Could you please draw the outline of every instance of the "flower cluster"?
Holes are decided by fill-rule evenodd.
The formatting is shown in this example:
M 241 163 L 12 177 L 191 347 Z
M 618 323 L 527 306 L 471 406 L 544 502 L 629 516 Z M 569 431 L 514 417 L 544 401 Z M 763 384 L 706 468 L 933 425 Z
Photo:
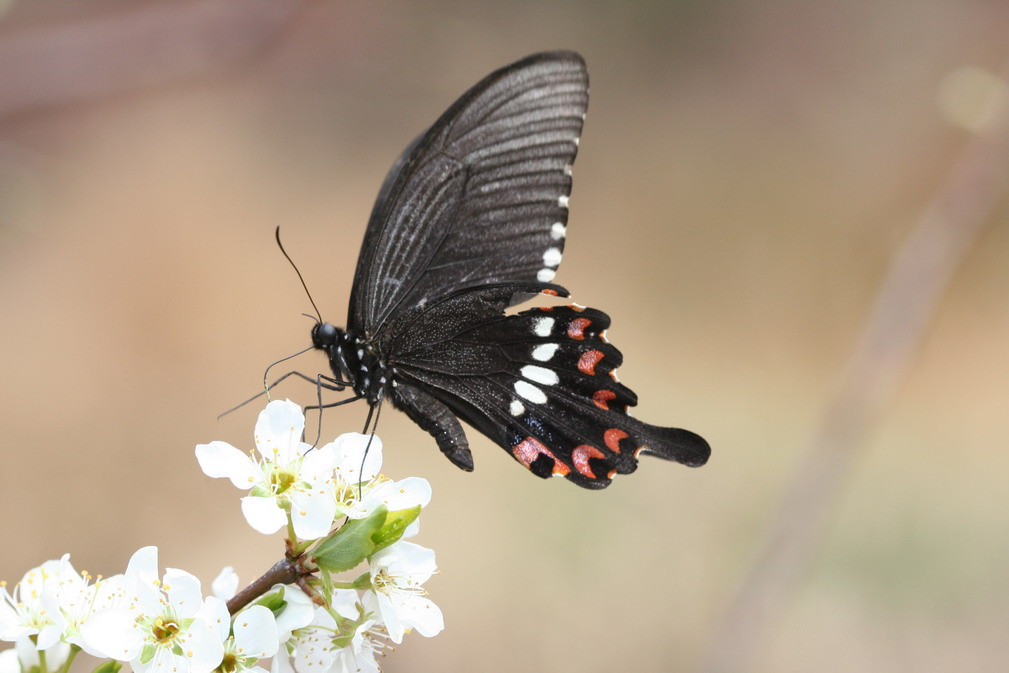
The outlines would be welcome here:
M 66 673 L 78 651 L 108 659 L 99 673 L 114 673 L 127 661 L 135 673 L 266 673 L 259 662 L 272 659 L 272 673 L 331 673 L 379 671 L 378 660 L 390 642 L 399 644 L 408 631 L 431 637 L 443 629 L 442 611 L 426 597 L 423 585 L 436 571 L 434 552 L 406 540 L 419 532 L 418 515 L 431 498 L 429 483 L 416 477 L 394 482 L 381 475 L 382 443 L 373 435 L 347 434 L 317 449 L 301 441 L 305 420 L 300 408 L 289 401 L 274 401 L 260 414 L 255 435 L 257 453 L 245 454 L 222 441 L 198 446 L 195 453 L 206 475 L 226 478 L 249 493 L 242 501 L 242 511 L 253 529 L 269 535 L 287 526 L 287 567 L 294 569 L 278 584 L 251 585 L 236 599 L 239 579 L 228 567 L 212 583 L 212 595 L 203 596 L 199 579 L 184 571 L 169 568 L 160 576 L 156 547 L 143 547 L 132 556 L 125 573 L 104 579 L 75 571 L 67 555 L 30 570 L 12 590 L 0 582 L 0 640 L 15 642 L 15 648 L 0 652 L 0 673 Z M 350 581 L 334 576 L 366 562 L 369 569 Z

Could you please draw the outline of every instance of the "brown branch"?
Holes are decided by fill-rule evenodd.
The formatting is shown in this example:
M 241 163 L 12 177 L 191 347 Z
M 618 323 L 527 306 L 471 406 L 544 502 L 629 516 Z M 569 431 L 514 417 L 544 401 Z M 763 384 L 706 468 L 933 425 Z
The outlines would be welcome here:
M 906 376 L 910 364 L 937 307 L 941 294 L 988 222 L 995 205 L 1005 195 L 1009 172 L 1009 119 L 1002 119 L 1000 124 L 969 142 L 953 165 L 944 182 L 893 261 L 869 317 L 816 431 L 802 452 L 805 456 L 785 491 L 777 513 L 773 516 L 747 577 L 716 626 L 699 670 L 705 673 L 735 673 L 755 669 L 754 658 L 782 612 L 801 573 L 807 569 L 844 480 L 858 456 L 860 446 L 878 414 L 887 405 Z
M 296 561 L 285 559 L 278 562 L 262 576 L 237 593 L 227 603 L 229 613 L 233 615 L 277 584 L 290 584 L 300 581 L 305 574 Z

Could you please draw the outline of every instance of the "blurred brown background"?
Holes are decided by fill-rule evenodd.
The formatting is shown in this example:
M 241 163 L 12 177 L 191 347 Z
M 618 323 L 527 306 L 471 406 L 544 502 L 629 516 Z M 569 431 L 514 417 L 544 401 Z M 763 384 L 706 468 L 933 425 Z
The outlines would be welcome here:
M 3 526 L 0 577 L 14 582 L 30 567 L 69 550 L 77 567 L 104 574 L 120 572 L 135 548 L 156 543 L 163 565 L 186 568 L 208 582 L 228 563 L 249 581 L 281 556 L 281 539 L 260 536 L 244 525 L 235 488 L 200 474 L 192 447 L 217 438 L 249 449 L 256 408 L 215 421 L 216 414 L 256 391 L 264 365 L 308 345 L 310 305 L 271 237 L 278 223 L 326 318 L 342 325 L 358 248 L 374 195 L 392 158 L 458 95 L 489 71 L 531 52 L 561 47 L 579 50 L 591 66 L 592 100 L 575 174 L 568 245 L 558 281 L 614 318 L 610 336 L 627 356 L 620 375 L 641 395 L 638 417 L 701 432 L 714 446 L 711 462 L 697 471 L 650 460 L 602 493 L 530 477 L 502 451 L 472 432 L 477 471 L 459 473 L 403 414 L 382 417 L 387 475 L 428 477 L 435 494 L 417 541 L 436 550 L 442 572 L 428 587 L 446 615 L 446 632 L 431 640 L 412 635 L 386 662 L 387 671 L 696 671 L 742 581 L 845 364 L 888 266 L 971 134 L 955 125 L 965 66 L 999 74 L 1009 53 L 1009 4 L 986 0 L 850 2 L 406 2 L 5 0 L 0 18 L 0 385 Z M 747 671 L 1003 671 L 1009 651 L 1009 383 L 1009 229 L 1002 201 L 947 288 L 907 378 L 858 451 L 815 554 L 762 634 Z M 326 415 L 327 433 L 359 429 L 367 410 L 360 404 Z M 310 386 L 293 383 L 279 391 L 305 405 L 313 399 Z M 297 362 L 305 372 L 324 369 L 323 357 L 310 353 Z

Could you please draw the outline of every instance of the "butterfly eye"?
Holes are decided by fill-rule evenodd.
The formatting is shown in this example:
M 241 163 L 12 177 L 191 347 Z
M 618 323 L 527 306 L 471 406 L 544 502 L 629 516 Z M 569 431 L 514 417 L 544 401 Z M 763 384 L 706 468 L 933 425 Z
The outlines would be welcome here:
M 318 348 L 334 345 L 338 341 L 341 331 L 336 327 L 329 323 L 318 323 L 313 327 L 312 334 L 313 344 Z

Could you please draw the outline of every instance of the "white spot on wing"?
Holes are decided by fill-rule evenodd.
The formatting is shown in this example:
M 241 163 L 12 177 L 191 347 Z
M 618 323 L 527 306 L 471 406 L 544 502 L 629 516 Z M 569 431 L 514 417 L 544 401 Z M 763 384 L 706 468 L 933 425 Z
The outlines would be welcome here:
M 566 227 L 562 222 L 557 222 L 552 225 L 551 230 L 551 238 L 554 240 L 561 240 L 565 238 L 566 234 Z
M 568 208 L 569 197 L 563 195 L 558 197 L 558 206 L 562 208 Z
M 510 411 L 511 415 L 516 417 L 520 416 L 525 412 L 525 408 L 521 401 L 513 399 L 510 404 Z
M 521 375 L 525 378 L 540 384 L 548 386 L 552 386 L 558 383 L 559 379 L 558 374 L 554 371 L 550 369 L 534 365 L 525 365 L 520 371 Z
M 546 250 L 543 255 L 543 260 L 544 266 L 551 267 L 557 267 L 561 262 L 562 258 L 562 254 L 559 248 L 551 247 Z
M 565 165 L 563 170 L 565 175 L 569 177 L 573 176 L 572 175 L 572 165 L 568 164 L 569 165 Z
M 537 280 L 541 282 L 549 282 L 553 280 L 557 274 L 553 269 L 545 268 L 537 272 Z
M 559 344 L 553 343 L 548 343 L 544 344 L 541 344 L 535 347 L 532 351 L 532 357 L 536 360 L 543 362 L 549 361 L 554 355 L 559 347 Z
M 544 337 L 550 336 L 555 322 L 555 319 L 551 317 L 542 317 L 535 320 L 533 326 L 533 331 L 537 336 Z
M 541 389 L 534 385 L 525 381 L 515 381 L 514 386 L 515 392 L 521 397 L 535 404 L 542 404 L 546 403 L 547 399 L 546 395 Z

